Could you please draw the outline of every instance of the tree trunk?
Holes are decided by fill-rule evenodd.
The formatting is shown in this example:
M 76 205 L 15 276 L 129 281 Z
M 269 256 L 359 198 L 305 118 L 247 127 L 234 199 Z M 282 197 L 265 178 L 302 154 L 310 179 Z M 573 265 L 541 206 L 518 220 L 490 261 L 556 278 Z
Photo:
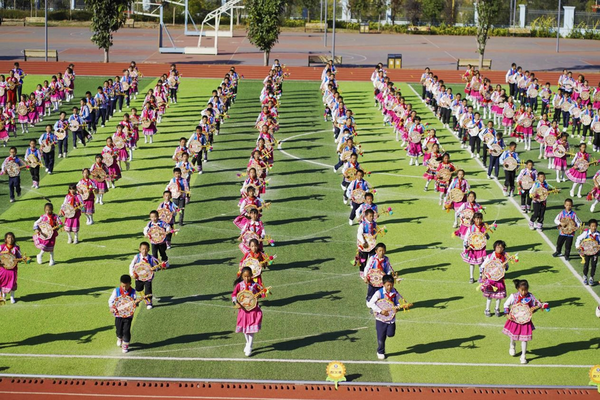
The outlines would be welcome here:
M 104 50 L 104 63 L 108 63 L 109 61 L 109 50 L 110 49 L 106 48 Z
M 484 53 L 485 49 L 481 49 L 479 53 L 479 59 L 478 70 L 482 70 L 483 65 Z
M 270 50 L 266 50 L 265 52 L 264 50 L 264 66 L 269 66 L 269 62 Z

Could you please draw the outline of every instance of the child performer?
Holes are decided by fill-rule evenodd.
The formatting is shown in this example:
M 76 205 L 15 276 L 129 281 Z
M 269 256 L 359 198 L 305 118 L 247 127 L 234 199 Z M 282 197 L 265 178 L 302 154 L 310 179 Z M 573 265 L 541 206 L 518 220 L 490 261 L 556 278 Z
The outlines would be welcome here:
M 182 226 L 184 225 L 184 211 L 186 203 L 190 193 L 189 188 L 188 181 L 181 177 L 182 172 L 181 169 L 177 167 L 173 169 L 173 178 L 169 182 L 165 190 L 171 192 L 173 202 L 177 205 L 180 214 L 179 225 Z
M 531 160 L 526 160 L 526 168 L 522 169 L 519 174 L 517 178 L 518 191 L 521 197 L 521 210 L 524 212 L 530 212 L 531 210 L 532 200 L 530 194 L 531 186 L 528 190 L 523 188 L 523 181 L 526 176 L 530 178 L 533 183 L 537 180 L 537 170 L 534 169 L 534 162 Z
M 527 363 L 526 357 L 527 343 L 532 339 L 532 332 L 535 328 L 531 321 L 524 324 L 519 324 L 511 319 L 510 307 L 515 304 L 520 303 L 526 304 L 531 308 L 533 312 L 540 308 L 549 310 L 548 303 L 542 303 L 533 296 L 529 291 L 528 280 L 521 280 L 515 279 L 513 282 L 517 291 L 508 298 L 504 305 L 504 313 L 507 317 L 507 321 L 504 326 L 503 330 L 503 334 L 509 336 L 510 340 L 509 354 L 515 357 L 515 341 L 520 341 L 522 351 L 520 361 L 522 365 Z
M 182 154 L 182 159 L 176 163 L 176 168 L 180 168 L 182 172 L 182 178 L 186 180 L 187 182 L 189 188 L 190 184 L 192 175 L 196 170 L 192 164 L 189 160 L 189 152 L 188 154 L 187 152 Z
M 445 207 L 448 212 L 451 208 L 455 211 L 461 207 L 465 202 L 467 194 L 470 190 L 470 185 L 465 178 L 465 172 L 462 168 L 457 171 L 457 177 L 453 178 L 448 188 L 448 193 L 453 189 L 457 188 L 461 190 L 464 194 L 463 198 L 457 202 L 453 202 L 448 199 L 448 196 L 445 197 L 444 202 Z M 454 226 L 452 227 L 456 227 L 456 218 L 455 216 Z
M 600 175 L 600 170 L 598 171 L 597 171 L 592 180 L 594 187 L 587 196 L 587 200 L 591 201 L 593 199 L 594 201 L 591 206 L 590 208 L 590 212 L 594 212 L 596 206 L 600 200 L 600 187 L 597 182 L 598 178 Z
M 90 169 L 90 173 L 93 173 L 97 169 L 102 169 L 104 172 L 106 177 L 104 180 L 100 180 L 94 179 L 93 181 L 97 188 L 97 192 L 98 196 L 96 197 L 95 202 L 97 204 L 103 205 L 103 195 L 109 191 L 107 180 L 110 181 L 111 177 L 110 178 L 110 173 L 108 169 L 104 163 L 102 155 L 98 154 L 95 158 L 96 162 L 92 165 Z
M 67 244 L 78 244 L 78 232 L 80 227 L 80 223 L 81 209 L 83 206 L 83 200 L 80 194 L 77 193 L 77 184 L 70 184 L 69 186 L 68 193 L 64 200 L 63 205 L 69 204 L 75 209 L 75 213 L 73 217 L 69 218 L 65 216 L 62 210 L 61 209 L 61 213 L 65 218 L 64 229 L 68 237 Z M 75 233 L 74 234 L 74 238 L 71 237 L 71 232 Z
M 240 269 L 237 276 L 241 275 L 242 269 L 243 271 L 245 261 L 249 259 L 254 259 L 258 261 L 260 265 L 261 269 L 267 269 L 270 261 L 269 257 L 263 252 L 262 248 L 262 244 L 256 239 L 251 239 L 249 243 L 248 251 L 244 252 L 244 255 L 240 261 Z M 262 272 L 257 275 L 253 276 L 253 281 L 257 283 L 262 286 L 263 285 L 262 276 Z
M 563 133 L 553 147 L 553 151 L 559 148 L 558 146 L 563 146 L 565 153 L 560 157 L 554 157 L 554 161 L 553 165 L 556 172 L 556 177 L 557 183 L 559 183 L 562 175 L 562 181 L 565 182 L 566 180 L 565 176 L 565 172 L 567 169 L 567 157 L 569 148 L 568 139 L 567 141 L 568 135 L 565 133 Z
M 122 171 L 121 162 L 125 162 L 126 170 L 130 170 L 130 159 L 128 151 L 128 147 L 127 145 L 129 141 L 128 135 L 124 131 L 124 125 L 118 124 L 116 130 L 111 139 L 114 144 L 114 138 L 120 137 L 123 141 L 124 145 L 121 149 L 115 147 L 114 151 L 116 154 L 116 161 L 118 161 L 119 169 Z
M 480 232 L 486 235 L 487 228 L 483 221 L 483 215 L 480 211 L 473 215 L 472 224 L 468 229 L 465 235 L 464 244 L 465 249 L 461 255 L 464 262 L 470 265 L 470 276 L 469 283 L 474 283 L 474 271 L 475 265 L 480 266 L 483 262 L 486 255 L 486 250 L 485 248 L 477 250 L 473 249 L 469 243 L 470 236 L 476 232 Z
M 448 186 L 450 182 L 445 180 L 440 177 L 440 171 L 445 170 L 449 170 L 452 174 L 456 170 L 455 166 L 450 162 L 450 153 L 443 153 L 442 160 L 438 166 L 436 170 L 436 191 L 440 193 L 439 201 L 438 205 L 442 205 L 443 199 L 446 194 L 448 190 Z
M 166 189 L 163 193 L 163 201 L 157 208 L 157 210 L 168 209 L 172 214 L 170 221 L 162 221 L 167 223 L 171 226 L 175 225 L 176 214 L 180 211 L 179 208 L 175 203 L 171 201 L 171 192 Z M 171 245 L 172 233 L 168 233 L 166 237 L 166 242 L 167 250 L 171 249 Z
M 582 197 L 581 192 L 582 187 L 586 180 L 587 173 L 587 169 L 583 171 L 576 167 L 575 163 L 580 160 L 583 160 L 589 163 L 590 154 L 586 152 L 586 147 L 587 147 L 585 143 L 580 143 L 579 148 L 579 152 L 576 153 L 572 161 L 572 167 L 566 173 L 566 177 L 573 182 L 573 185 L 570 192 L 570 196 L 574 198 L 575 189 L 579 184 L 579 188 L 577 193 L 577 197 L 580 198 Z
M 114 289 L 108 301 L 109 307 L 115 316 L 115 323 L 117 340 L 116 345 L 122 348 L 122 353 L 127 353 L 129 350 L 129 346 L 131 338 L 131 327 L 133 316 L 125 318 L 119 317 L 116 314 L 114 303 L 117 297 L 128 296 L 136 300 L 136 291 L 131 286 L 132 279 L 130 275 L 122 275 L 120 279 L 120 286 Z
M 262 292 L 263 288 L 259 284 L 254 282 L 252 276 L 252 270 L 248 267 L 243 267 L 240 275 L 234 282 L 234 289 L 232 295 L 232 301 L 235 307 L 239 307 L 236 326 L 236 333 L 242 332 L 245 336 L 246 342 L 244 353 L 248 358 L 251 354 L 254 335 L 260 331 L 262 323 L 262 310 L 258 304 L 254 309 L 247 311 L 237 303 L 237 296 L 240 291 L 247 290 L 256 295 Z
M 106 138 L 106 146 L 102 150 L 102 154 L 109 154 L 113 159 L 113 163 L 109 166 L 107 168 L 109 172 L 110 178 L 110 183 L 113 189 L 115 188 L 115 182 L 122 177 L 121 173 L 121 169 L 117 161 L 118 157 L 118 151 L 115 147 L 111 137 Z
M 25 159 L 27 159 L 31 156 L 35 157 L 36 162 L 36 166 L 29 166 L 29 170 L 32 178 L 32 188 L 38 189 L 39 185 L 40 175 L 39 176 L 40 167 L 42 159 L 42 153 L 36 146 L 36 139 L 31 139 L 29 144 L 30 144 L 26 151 L 25 155 Z
M 90 170 L 86 168 L 82 170 L 82 179 L 78 182 L 77 186 L 78 190 L 85 188 L 87 193 L 87 198 L 84 199 L 82 194 L 83 205 L 82 210 L 86 217 L 86 224 L 91 226 L 94 222 L 93 219 L 93 215 L 95 211 L 94 201 L 95 199 L 95 193 L 98 189 L 96 182 L 90 179 Z
M 150 222 L 146 226 L 143 231 L 144 236 L 149 237 L 149 229 L 156 226 L 164 229 L 167 234 L 172 233 L 173 231 L 170 225 L 164 222 L 159 220 L 159 216 L 157 210 L 152 210 L 150 213 Z M 168 257 L 166 252 L 167 248 L 166 243 L 166 239 L 159 243 L 152 243 L 151 247 L 152 251 L 152 256 L 157 259 L 160 253 L 161 262 L 165 263 L 168 267 Z
M 239 203 L 240 211 L 240 215 L 234 219 L 233 223 L 242 231 L 246 225 L 250 220 L 250 209 L 254 208 L 259 212 L 258 217 L 261 217 L 260 211 L 262 210 L 263 204 L 259 197 L 255 197 L 256 190 L 254 186 L 249 186 L 246 192 L 246 196 L 241 199 Z
M 598 253 L 591 255 L 582 255 L 584 267 L 583 270 L 583 284 L 586 285 L 595 286 L 596 282 L 594 278 L 598 260 Z M 582 234 L 577 237 L 575 248 L 580 249 L 581 245 L 584 240 L 594 240 L 600 245 L 600 233 L 597 232 L 598 223 L 596 219 L 591 219 L 588 223 L 589 229 L 584 230 Z M 591 262 L 591 271 L 589 268 Z M 588 270 L 589 272 L 589 280 L 588 277 Z
M 554 222 L 559 230 L 559 235 L 557 240 L 556 251 L 553 255 L 553 257 L 557 257 L 562 256 L 561 252 L 564 244 L 565 248 L 564 256 L 567 261 L 570 257 L 570 254 L 574 236 L 574 231 L 565 230 L 565 224 L 567 219 L 573 220 L 577 229 L 581 226 L 581 221 L 572 209 L 573 203 L 572 199 L 569 198 L 564 201 L 564 210 L 557 215 Z
M 386 246 L 382 243 L 378 243 L 375 248 L 375 254 L 374 254 L 368 258 L 364 272 L 363 279 L 368 286 L 366 301 L 367 307 L 369 307 L 369 302 L 373 296 L 380 288 L 372 286 L 369 277 L 369 271 L 373 269 L 378 269 L 385 273 L 385 275 L 389 275 L 394 276 L 394 271 L 388 257 L 385 255 L 386 251 Z
M 6 294 L 10 293 L 10 300 L 12 304 L 16 303 L 14 293 L 17 289 L 17 282 L 18 266 L 16 266 L 12 269 L 7 269 L 0 265 L 0 299 L 4 301 L 6 297 Z M 4 243 L 0 245 L 0 253 L 10 253 L 18 259 L 23 257 L 20 251 L 20 247 L 16 243 L 15 235 L 11 232 L 7 232 L 4 237 Z
M 386 298 L 394 303 L 396 307 L 400 307 L 400 299 L 403 299 L 394 287 L 394 277 L 390 275 L 385 275 L 382 279 L 383 287 L 376 291 L 371 298 L 367 305 L 373 312 L 381 314 L 385 316 L 389 315 L 389 311 L 380 309 L 376 304 L 378 300 Z M 378 344 L 377 355 L 378 359 L 385 360 L 385 342 L 388 337 L 394 337 L 396 329 L 395 318 L 387 322 L 376 320 L 376 327 Z
M 432 180 L 435 180 L 436 168 L 433 163 L 433 161 L 440 161 L 441 154 L 439 152 L 439 144 L 435 143 L 432 147 L 431 153 L 425 153 L 424 158 L 424 164 L 427 168 L 426 172 L 423 174 L 423 178 L 426 179 L 426 183 L 423 191 L 427 191 L 429 185 Z
M 243 238 L 244 233 L 249 231 L 255 233 L 259 238 L 264 239 L 265 235 L 264 225 L 262 221 L 260 221 L 258 209 L 251 209 L 248 214 L 250 218 L 248 222 L 245 224 L 241 230 L 241 235 L 237 238 L 242 241 L 239 246 L 240 250 L 245 254 L 251 249 L 244 243 Z M 263 251 L 263 244 L 262 240 L 258 244 L 259 251 Z
M 135 265 L 142 262 L 149 264 L 151 268 L 156 268 L 159 264 L 158 260 L 149 254 L 150 248 L 150 244 L 144 241 L 139 244 L 139 252 L 132 260 L 129 267 L 129 274 L 135 281 L 135 290 L 138 292 L 142 292 L 146 295 L 152 295 L 152 279 L 145 281 L 140 281 L 138 276 L 134 270 Z M 151 297 L 146 300 L 147 309 L 153 309 L 152 299 Z M 165 266 L 162 264 L 161 268 Z
M 553 190 L 554 188 L 549 185 L 546 180 L 545 173 L 540 171 L 534 184 L 530 190 L 530 197 L 532 198 L 533 206 L 533 213 L 529 223 L 529 226 L 531 230 L 537 229 L 538 231 L 542 231 L 545 212 L 546 210 L 546 200 L 541 200 L 536 192 L 539 188 L 543 187 L 547 190 Z
M 364 270 L 368 258 L 375 253 L 374 249 L 369 250 L 369 246 L 366 235 L 372 236 L 374 241 L 376 239 L 378 232 L 377 224 L 375 220 L 375 214 L 374 210 L 370 209 L 365 211 L 364 217 L 360 223 L 357 232 L 357 255 L 355 261 L 355 266 L 358 261 L 359 267 L 359 271 L 361 279 L 364 279 Z
M 17 164 L 21 168 L 25 166 L 25 164 L 17 155 L 17 147 L 11 147 L 9 151 L 9 157 L 6 158 L 3 163 L 0 170 L 0 175 L 7 174 L 7 166 L 9 162 Z M 21 191 L 20 170 L 19 168 L 18 174 L 14 177 L 9 176 L 9 193 L 10 201 L 12 204 L 15 200 L 15 190 L 17 196 L 21 196 Z
M 342 169 L 343 180 L 342 181 L 341 186 L 343 190 L 343 201 L 346 205 L 348 201 L 347 190 L 348 186 L 352 183 L 346 174 L 349 169 L 355 169 L 356 171 L 361 170 L 361 167 L 357 160 L 358 154 L 354 153 L 350 156 L 349 160 L 344 163 Z
M 486 299 L 486 308 L 484 313 L 486 317 L 491 317 L 490 308 L 492 299 L 496 299 L 495 312 L 495 317 L 501 317 L 499 307 L 500 303 L 500 299 L 506 298 L 506 288 L 504 278 L 498 281 L 491 280 L 483 274 L 483 280 L 481 288 L 483 295 Z M 499 240 L 494 243 L 494 252 L 487 256 L 481 266 L 481 271 L 483 271 L 488 264 L 494 260 L 497 260 L 503 264 L 505 270 L 508 270 L 508 264 L 505 251 L 506 247 L 506 242 Z
M 466 197 L 467 201 L 460 206 L 455 212 L 455 221 L 453 225 L 453 229 L 457 227 L 457 219 L 460 219 L 460 226 L 458 230 L 454 232 L 454 236 L 459 237 L 464 240 L 468 230 L 472 224 L 472 217 L 469 218 L 468 215 L 473 215 L 478 212 L 482 212 L 483 208 L 480 204 L 476 202 L 476 193 L 473 191 L 469 191 Z
M 505 181 L 503 189 L 503 195 L 512 197 L 514 195 L 515 185 L 515 170 L 508 170 L 505 163 L 508 158 L 512 158 L 516 160 L 517 164 L 521 162 L 515 150 L 517 145 L 515 142 L 510 142 L 508 150 L 505 150 L 502 154 L 499 161 L 503 164 L 504 168 L 505 177 Z
M 352 207 L 349 218 L 349 225 L 352 226 L 353 222 L 356 217 L 356 211 L 360 205 L 352 200 L 352 192 L 357 189 L 361 189 L 365 192 L 369 192 L 372 189 L 369 183 L 363 179 L 364 173 L 361 169 L 356 171 L 355 179 L 350 183 L 346 189 L 346 198 L 351 198 L 351 207 Z
M 34 234 L 33 239 L 35 245 L 41 252 L 36 256 L 38 264 L 42 264 L 43 253 L 48 252 L 50 255 L 49 267 L 55 265 L 54 256 L 54 248 L 57 236 L 58 236 L 58 229 L 63 226 L 63 224 L 59 217 L 53 211 L 53 207 L 52 203 L 46 203 L 44 207 L 44 214 L 34 223 L 33 228 L 36 233 Z M 41 236 L 41 232 L 38 226 L 42 223 L 47 223 L 52 227 L 53 231 L 51 237 L 47 239 Z

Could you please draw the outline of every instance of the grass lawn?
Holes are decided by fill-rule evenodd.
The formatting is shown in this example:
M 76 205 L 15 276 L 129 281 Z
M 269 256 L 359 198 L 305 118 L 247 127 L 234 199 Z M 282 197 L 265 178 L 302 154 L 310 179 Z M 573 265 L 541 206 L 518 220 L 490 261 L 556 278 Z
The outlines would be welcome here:
M 243 359 L 244 336 L 234 334 L 236 312 L 231 307 L 230 296 L 240 255 L 235 238 L 240 234 L 234 224 L 241 180 L 235 175 L 244 170 L 257 134 L 252 125 L 259 111 L 260 81 L 241 81 L 239 97 L 217 139 L 204 174 L 192 177 L 192 201 L 186 208 L 186 222 L 169 253 L 172 268 L 157 274 L 154 283 L 157 308 L 137 310 L 133 326 L 132 353 L 123 356 L 116 346 L 112 316 L 107 309 L 107 299 L 136 251 L 149 211 L 157 206 L 173 165 L 171 157 L 179 136 L 190 137 L 204 103 L 218 80 L 185 79 L 180 91 L 180 103 L 171 107 L 160 126 L 154 145 L 143 145 L 135 152 L 132 167 L 105 197 L 105 205 L 98 207 L 93 227 L 83 225 L 78 245 L 66 245 L 66 234 L 59 234 L 55 266 L 31 264 L 19 267 L 18 303 L 0 308 L 4 329 L 0 345 L 0 370 L 6 374 L 31 374 L 213 378 L 323 381 L 328 360 L 347 360 L 348 377 L 353 381 L 533 385 L 587 385 L 587 367 L 597 363 L 598 336 L 593 297 L 559 259 L 551 258 L 551 248 L 538 233 L 530 231 L 522 215 L 459 146 L 451 134 L 440 129 L 442 144 L 452 152 L 455 164 L 467 170 L 467 176 L 487 209 L 486 222 L 497 220 L 499 227 L 491 239 L 505 239 L 509 252 L 519 252 L 521 261 L 509 269 L 508 278 L 529 278 L 532 293 L 551 304 L 552 312 L 536 314 L 534 340 L 529 344 L 529 366 L 518 368 L 518 359 L 508 356 L 508 338 L 501 333 L 504 318 L 484 318 L 485 299 L 468 282 L 468 266 L 460 259 L 461 240 L 451 237 L 452 216 L 439 208 L 435 192 L 423 192 L 423 167 L 409 167 L 405 151 L 400 149 L 390 128 L 382 126 L 380 113 L 372 106 L 371 83 L 341 83 L 345 102 L 354 110 L 365 155 L 361 163 L 373 175 L 368 179 L 377 189 L 377 203 L 394 208 L 394 214 L 380 218 L 389 231 L 384 238 L 392 264 L 405 279 L 397 288 L 415 307 L 409 312 L 399 314 L 397 336 L 387 342 L 389 357 L 384 363 L 376 360 L 375 324 L 364 303 L 366 289 L 351 261 L 354 255 L 356 227 L 347 226 L 349 209 L 341 202 L 340 176 L 330 170 L 336 159 L 330 124 L 323 122 L 318 82 L 285 82 L 281 108 L 279 138 L 283 152 L 278 152 L 265 198 L 273 204 L 263 215 L 266 230 L 277 244 L 266 251 L 278 257 L 263 279 L 274 291 L 263 303 L 264 327 L 256 336 L 254 356 Z M 2 228 L 14 231 L 28 256 L 37 253 L 31 239 L 32 225 L 42 212 L 44 195 L 60 205 L 69 183 L 78 181 L 81 168 L 89 167 L 115 124 L 108 124 L 88 147 L 75 150 L 55 168 L 56 174 L 42 177 L 40 190 L 32 190 L 28 172 L 23 173 L 24 196 L 9 207 L 6 185 L 0 185 Z M 441 128 L 406 84 L 401 84 L 402 91 L 427 121 Z M 561 194 L 550 198 L 546 220 L 554 219 L 565 196 Z M 78 77 L 77 96 L 97 86 L 100 79 Z M 577 200 L 576 210 L 583 220 L 590 218 L 588 206 Z M 24 153 L 25 140 L 14 141 Z M 46 78 L 30 76 L 27 82 L 36 82 Z M 573 267 L 580 269 L 579 260 L 572 259 Z M 545 232 L 555 241 L 554 231 Z M 143 80 L 140 89 L 152 82 Z M 0 149 L 3 159 L 8 149 Z

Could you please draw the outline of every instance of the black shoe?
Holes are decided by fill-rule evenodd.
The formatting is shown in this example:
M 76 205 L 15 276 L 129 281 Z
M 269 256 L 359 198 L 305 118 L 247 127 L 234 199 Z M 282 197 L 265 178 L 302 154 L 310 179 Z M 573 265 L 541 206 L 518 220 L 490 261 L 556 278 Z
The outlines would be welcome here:
M 558 252 L 556 252 L 551 255 L 556 258 L 557 257 L 562 256 L 562 254 Z

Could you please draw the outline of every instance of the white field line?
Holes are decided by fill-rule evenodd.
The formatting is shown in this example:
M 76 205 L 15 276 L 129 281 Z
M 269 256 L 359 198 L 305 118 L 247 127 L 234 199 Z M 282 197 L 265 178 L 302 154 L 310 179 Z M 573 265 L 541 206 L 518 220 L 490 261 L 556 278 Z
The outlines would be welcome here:
M 581 282 L 580 275 L 570 263 L 570 262 L 560 256 L 560 259 L 567 268 L 571 271 L 575 278 Z M 513 197 L 509 197 L 507 198 L 521 214 L 527 222 L 529 216 L 521 211 L 520 206 Z M 550 247 L 555 253 L 556 248 L 553 242 L 549 239 L 545 233 L 538 231 L 538 233 Z M 600 304 L 600 296 L 598 296 L 590 286 L 585 285 L 581 284 L 595 300 Z M 489 182 L 495 182 L 499 189 L 502 189 L 502 186 L 499 180 L 494 179 Z M 420 100 L 420 95 L 415 91 L 413 87 L 409 84 L 408 86 Z M 473 159 L 478 162 L 481 168 L 483 168 L 483 165 L 480 159 Z M 454 136 L 453 132 L 449 129 L 445 129 L 453 136 Z M 428 109 L 428 112 L 432 114 L 431 110 Z
M 222 362 L 277 363 L 286 363 L 325 364 L 336 361 L 346 364 L 371 365 L 391 365 L 410 366 L 475 367 L 499 367 L 514 368 L 520 366 L 523 368 L 541 368 L 543 369 L 554 368 L 590 369 L 593 365 L 567 364 L 532 364 L 520 365 L 513 363 L 509 364 L 499 363 L 469 363 L 447 362 L 427 362 L 393 361 L 355 360 L 307 359 L 275 359 L 253 358 L 227 358 L 205 357 L 177 357 L 155 356 L 108 355 L 80 355 L 54 354 L 0 353 L 0 357 L 66 359 L 101 359 L 159 361 L 192 362 Z

